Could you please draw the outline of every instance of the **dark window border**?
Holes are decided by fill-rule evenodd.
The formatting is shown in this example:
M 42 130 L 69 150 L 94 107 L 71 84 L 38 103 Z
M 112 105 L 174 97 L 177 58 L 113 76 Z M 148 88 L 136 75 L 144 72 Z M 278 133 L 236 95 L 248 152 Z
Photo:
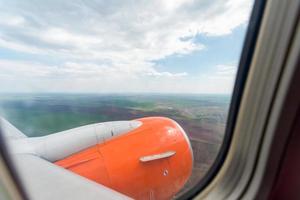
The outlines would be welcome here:
M 29 200 L 28 196 L 21 182 L 18 174 L 12 161 L 10 156 L 9 155 L 7 147 L 5 141 L 3 133 L 1 126 L 1 122 L 0 124 L 0 154 L 3 160 L 3 164 L 5 163 L 9 174 L 14 181 L 14 183 L 21 197 L 25 200 Z M 8 193 L 9 197 L 11 197 L 11 195 L 12 194 Z M 5 190 L 7 190 L 6 188 Z
M 233 133 L 237 118 L 242 97 L 250 66 L 252 60 L 257 39 L 266 3 L 266 0 L 255 0 L 248 26 L 239 63 L 238 71 L 237 73 L 230 105 L 229 110 L 225 133 L 222 145 L 216 158 L 213 164 L 204 177 L 191 189 L 185 193 L 181 195 L 178 199 L 191 199 L 197 196 L 213 179 L 222 166 L 225 160 L 228 153 L 232 138 Z

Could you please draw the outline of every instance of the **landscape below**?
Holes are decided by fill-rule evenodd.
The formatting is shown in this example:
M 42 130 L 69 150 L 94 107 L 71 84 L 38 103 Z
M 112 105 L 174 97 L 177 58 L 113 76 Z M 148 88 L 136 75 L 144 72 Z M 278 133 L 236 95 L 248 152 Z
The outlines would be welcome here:
M 223 139 L 230 100 L 230 95 L 192 95 L 174 94 L 170 95 L 152 94 L 132 94 L 124 95 L 108 94 L 104 95 L 94 94 L 58 94 L 2 94 L 0 97 L 0 115 L 4 117 L 28 136 L 32 137 L 45 135 L 88 124 L 107 121 L 136 119 L 137 118 L 153 116 L 163 116 L 168 117 L 176 121 L 181 125 L 188 135 L 192 145 L 194 156 L 194 165 L 191 177 L 185 187 L 181 192 L 185 191 L 199 181 L 209 169 L 216 157 Z

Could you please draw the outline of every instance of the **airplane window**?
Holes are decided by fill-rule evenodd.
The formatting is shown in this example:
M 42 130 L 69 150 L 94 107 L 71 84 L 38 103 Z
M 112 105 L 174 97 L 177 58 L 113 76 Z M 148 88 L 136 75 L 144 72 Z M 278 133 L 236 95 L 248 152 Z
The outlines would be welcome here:
M 135 1 L 20 1 L 16 0 L 6 1 L 0 0 L 0 93 L 0 104 L 1 126 L 8 149 L 25 188 L 32 199 L 53 199 L 56 195 L 57 199 L 67 199 L 68 195 L 78 198 L 84 193 L 86 198 L 103 197 L 145 199 L 167 199 L 176 198 L 193 188 L 206 174 L 213 164 L 218 154 L 224 138 L 227 119 L 238 65 L 253 3 L 252 0 L 199 1 L 195 0 Z

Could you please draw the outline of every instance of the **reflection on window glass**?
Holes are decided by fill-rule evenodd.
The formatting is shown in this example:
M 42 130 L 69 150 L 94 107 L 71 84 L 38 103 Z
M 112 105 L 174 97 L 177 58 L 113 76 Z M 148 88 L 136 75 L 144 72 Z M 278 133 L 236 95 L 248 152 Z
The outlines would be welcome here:
M 114 195 L 123 195 L 139 199 L 170 199 L 188 190 L 201 180 L 213 163 L 222 143 L 234 81 L 250 14 L 253 2 L 249 0 L 209 1 L 205 0 L 105 1 L 21 1 L 13 0 L 6 2 L 0 0 L 0 93 L 0 114 L 2 118 L 2 128 L 13 156 L 15 151 L 21 154 L 34 154 L 34 156 L 112 189 Z M 22 140 L 26 142 L 26 148 L 17 142 Z M 17 167 L 22 172 L 23 166 L 17 161 Z M 25 187 L 31 187 L 31 183 L 25 181 Z M 17 151 L 14 145 L 21 146 Z

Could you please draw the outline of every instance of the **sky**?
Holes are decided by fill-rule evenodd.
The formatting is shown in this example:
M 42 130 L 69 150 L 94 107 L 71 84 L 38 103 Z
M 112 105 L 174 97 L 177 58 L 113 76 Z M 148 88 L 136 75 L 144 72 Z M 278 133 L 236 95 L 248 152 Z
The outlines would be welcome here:
M 253 1 L 249 0 L 131 0 L 44 0 L 12 0 L 8 1 L 0 0 L 0 92 L 33 92 L 124 93 L 130 92 L 145 93 L 210 93 L 231 94 Z

